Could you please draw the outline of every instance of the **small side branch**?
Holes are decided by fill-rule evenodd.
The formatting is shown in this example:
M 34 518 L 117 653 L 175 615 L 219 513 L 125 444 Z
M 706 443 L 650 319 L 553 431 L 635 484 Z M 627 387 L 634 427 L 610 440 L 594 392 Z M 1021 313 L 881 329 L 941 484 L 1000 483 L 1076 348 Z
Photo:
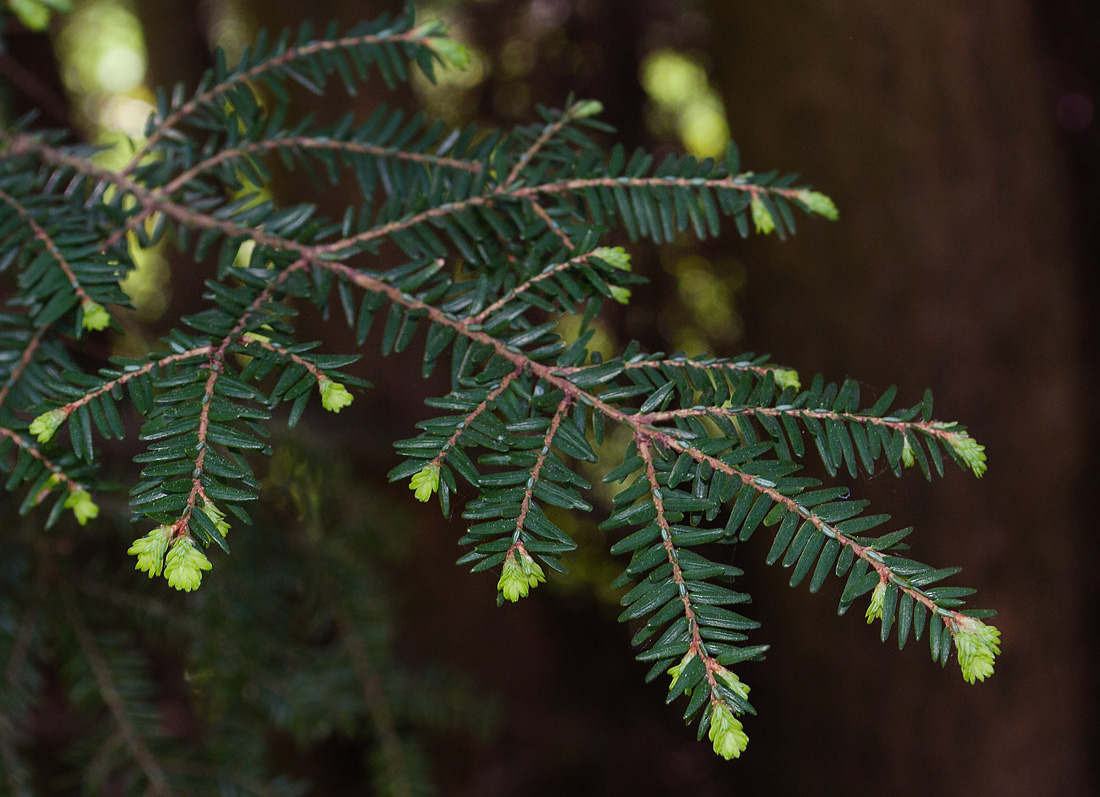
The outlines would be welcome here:
M 163 768 L 137 731 L 114 678 L 71 594 L 62 586 L 62 597 L 68 618 L 80 647 L 96 681 L 101 695 L 132 756 L 147 777 L 152 792 L 163 797 L 171 797 L 175 793 L 170 787 Z

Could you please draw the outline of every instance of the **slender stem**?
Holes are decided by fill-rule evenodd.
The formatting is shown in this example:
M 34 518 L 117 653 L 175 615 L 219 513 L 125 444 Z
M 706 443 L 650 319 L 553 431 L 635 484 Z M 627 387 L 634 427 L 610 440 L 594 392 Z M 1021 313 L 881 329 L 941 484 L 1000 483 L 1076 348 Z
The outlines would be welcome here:
M 499 385 L 490 392 L 483 401 L 478 404 L 467 416 L 440 450 L 439 454 L 432 460 L 431 465 L 438 466 L 443 462 L 450 451 L 476 418 L 492 406 L 495 401 L 508 387 L 515 378 L 520 374 L 522 369 L 517 366 L 516 370 L 504 376 Z
M 705 667 L 705 675 L 713 696 L 717 693 L 718 687 L 715 671 L 719 666 L 717 660 L 709 654 L 703 639 L 695 611 L 691 601 L 691 594 L 679 563 L 679 558 L 672 537 L 672 532 L 665 513 L 661 488 L 657 476 L 651 450 L 651 440 L 641 430 L 635 429 L 635 441 L 637 449 L 644 462 L 645 474 L 656 511 L 656 518 L 668 561 L 672 569 L 672 579 L 678 590 L 690 636 L 688 652 L 699 656 Z
M 573 243 L 569 237 L 562 231 L 559 224 L 553 219 L 542 205 L 531 198 L 529 202 L 534 212 L 541 218 L 551 231 L 555 233 L 567 249 L 572 250 L 575 248 Z
M 514 550 L 519 549 L 521 553 L 527 553 L 523 547 L 521 537 L 525 522 L 530 509 L 534 491 L 539 479 L 541 469 L 549 453 L 552 441 L 555 436 L 565 414 L 573 402 L 566 397 L 558 406 L 552 418 L 544 439 L 544 444 L 536 459 L 530 479 L 525 489 L 519 513 L 517 517 L 512 546 L 507 555 L 512 556 Z
M 501 190 L 507 190 L 519 177 L 524 168 L 528 165 L 533 157 L 547 142 L 573 119 L 573 112 L 576 105 L 561 114 L 557 119 L 545 126 L 541 134 L 521 156 L 510 172 L 506 180 L 501 186 Z
M 591 255 L 586 254 L 572 258 L 561 263 L 551 265 L 546 267 L 538 274 L 518 285 L 502 297 L 471 318 L 470 323 L 481 324 L 493 313 L 502 308 L 509 302 L 518 296 L 529 291 L 537 284 L 579 264 L 586 263 Z
M 278 56 L 267 58 L 248 69 L 232 75 L 189 100 L 160 122 L 141 148 L 122 171 L 122 175 L 129 175 L 164 136 L 203 105 L 224 94 L 232 88 L 255 80 L 266 72 L 283 67 L 292 62 L 321 52 L 341 50 L 389 42 L 406 42 L 417 41 L 422 37 L 414 31 L 407 31 L 399 34 L 376 34 L 346 37 L 332 40 L 321 40 L 290 48 Z
M 723 416 L 732 417 L 748 415 L 764 415 L 774 417 L 785 416 L 797 416 L 846 422 L 877 425 L 900 431 L 915 429 L 941 439 L 948 439 L 953 432 L 938 421 L 901 421 L 891 417 L 871 416 L 862 414 L 798 408 L 783 409 L 770 407 L 694 407 L 665 411 L 635 414 L 635 418 L 639 423 L 653 424 L 677 418 L 711 416 Z
M 97 388 L 85 394 L 60 408 L 69 414 L 98 397 L 105 394 L 137 377 L 174 363 L 193 358 L 210 355 L 214 350 L 214 346 L 204 346 L 165 356 L 133 370 L 126 372 L 115 378 L 104 383 Z
M 19 361 L 12 370 L 8 378 L 0 389 L 0 407 L 4 404 L 11 390 L 31 363 L 49 327 L 40 327 L 34 332 L 22 354 Z
M 4 427 L 0 427 L 0 437 L 7 437 L 20 448 L 39 461 L 51 472 L 58 482 L 63 484 L 71 491 L 83 489 L 83 487 L 66 474 L 62 468 L 47 457 L 32 443 L 17 433 Z M 44 490 L 37 498 L 35 503 L 40 503 L 48 494 L 49 490 Z
M 70 264 L 59 249 L 53 239 L 20 202 L 2 189 L 0 189 L 0 200 L 7 204 L 22 218 L 24 222 L 33 232 L 35 237 L 52 256 L 68 280 L 78 298 L 83 302 L 88 302 L 92 301 L 80 283 Z

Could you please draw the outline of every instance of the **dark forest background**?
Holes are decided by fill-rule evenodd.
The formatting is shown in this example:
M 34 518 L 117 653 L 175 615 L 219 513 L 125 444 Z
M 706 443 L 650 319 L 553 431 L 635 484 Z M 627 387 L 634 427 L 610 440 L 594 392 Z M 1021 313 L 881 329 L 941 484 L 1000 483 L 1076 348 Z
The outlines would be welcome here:
M 1093 487 L 1098 477 L 1096 413 L 1100 230 L 1100 10 L 1089 0 L 934 0 L 921 4 L 828 0 L 746 3 L 721 0 L 452 0 L 422 4 L 422 15 L 443 14 L 481 56 L 475 73 L 445 94 L 426 94 L 430 110 L 453 121 L 507 125 L 534 119 L 534 104 L 561 105 L 569 93 L 600 100 L 622 143 L 659 150 L 681 146 L 675 123 L 638 77 L 653 53 L 675 51 L 704 68 L 748 168 L 793 170 L 837 200 L 838 224 L 806 220 L 793 240 L 724 238 L 687 249 L 635 247 L 637 269 L 652 281 L 608 321 L 608 337 L 669 351 L 688 339 L 722 354 L 763 351 L 807 375 L 859 378 L 871 396 L 894 384 L 911 404 L 931 386 L 939 418 L 962 421 L 987 448 L 990 470 L 980 482 L 957 471 L 930 485 L 915 474 L 854 482 L 853 491 L 917 530 L 913 553 L 921 560 L 964 567 L 963 583 L 980 588 L 982 606 L 997 607 L 1004 645 L 994 678 L 974 687 L 930 664 L 923 646 L 898 652 L 867 629 L 858 611 L 836 618 L 837 584 L 815 597 L 787 587 L 785 572 L 763 568 L 764 538 L 739 551 L 769 659 L 743 668 L 759 715 L 745 722 L 752 743 L 740 761 L 723 763 L 662 705 L 662 685 L 645 685 L 614 608 L 592 578 L 602 563 L 581 564 L 577 583 L 541 589 L 519 605 L 496 609 L 491 581 L 454 567 L 460 522 L 445 523 L 431 506 L 410 508 L 405 486 L 386 486 L 384 475 L 396 461 L 389 442 L 410 435 L 426 391 L 415 359 L 383 361 L 368 351 L 360 372 L 377 384 L 335 422 L 315 419 L 314 431 L 340 438 L 359 487 L 403 502 L 411 544 L 431 578 L 398 597 L 394 644 L 400 660 L 441 659 L 503 708 L 498 727 L 481 741 L 428 741 L 441 793 L 460 795 L 604 795 L 633 793 L 1080 795 L 1095 793 L 1097 550 Z M 137 0 L 133 4 L 148 49 L 147 85 L 194 84 L 207 66 L 226 3 Z M 55 37 L 10 30 L 0 72 L 12 83 L 12 109 L 38 106 L 50 124 L 86 125 L 85 111 L 62 85 Z M 374 17 L 401 4 L 360 0 L 238 0 L 230 5 L 239 30 Z M 337 741 L 311 749 L 284 749 L 285 760 L 318 780 L 316 794 L 362 794 L 356 750 Z M 172 271 L 165 320 L 200 308 L 201 276 L 181 267 Z M 351 200 L 285 176 L 272 188 L 279 198 L 317 201 L 336 214 Z M 314 105 L 320 115 L 334 118 L 348 109 L 335 92 Z M 362 109 L 381 99 L 379 94 L 354 100 Z M 386 101 L 415 104 L 406 94 Z

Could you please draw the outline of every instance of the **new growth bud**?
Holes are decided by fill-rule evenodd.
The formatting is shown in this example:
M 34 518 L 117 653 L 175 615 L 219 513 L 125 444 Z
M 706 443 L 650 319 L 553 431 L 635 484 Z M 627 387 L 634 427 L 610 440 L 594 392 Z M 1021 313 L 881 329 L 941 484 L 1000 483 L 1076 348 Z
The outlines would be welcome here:
M 111 316 L 102 305 L 89 299 L 83 301 L 82 308 L 83 312 L 82 323 L 83 328 L 94 331 L 99 331 L 109 327 L 111 320 Z
M 461 69 L 465 69 L 471 61 L 470 49 L 463 44 L 451 38 L 433 36 L 426 40 L 429 47 L 448 65 Z
M 631 294 L 630 289 L 619 286 L 612 285 L 609 286 L 612 298 L 621 304 L 628 304 Z
M 521 550 L 514 550 L 507 555 L 497 587 L 505 599 L 514 602 L 528 595 L 530 589 L 545 581 L 545 573 L 539 564 L 535 562 L 529 554 Z
M 795 198 L 804 205 L 807 211 L 824 217 L 835 222 L 838 219 L 839 215 L 835 204 L 831 198 L 824 194 L 816 191 L 806 190 L 802 190 L 795 193 Z
M 205 502 L 202 508 L 203 513 L 209 518 L 222 537 L 226 537 L 230 529 L 230 525 L 225 519 L 225 514 L 220 510 L 212 502 Z
M 164 575 L 170 586 L 176 589 L 189 592 L 198 588 L 202 579 L 202 571 L 212 569 L 212 565 L 202 551 L 189 536 L 184 536 L 177 539 L 173 544 L 167 555 L 164 570 Z
M 573 118 L 581 118 L 593 116 L 602 113 L 603 109 L 603 105 L 599 101 L 593 100 L 586 100 L 579 102 L 573 106 L 572 112 Z
M 30 433 L 36 435 L 39 442 L 42 443 L 48 442 L 54 435 L 59 427 L 68 418 L 68 412 L 62 408 L 58 408 L 38 416 L 31 423 L 29 429 Z
M 903 445 L 901 453 L 901 462 L 906 467 L 912 467 L 915 462 L 915 456 L 911 445 L 908 436 L 903 434 Z
M 801 389 L 801 384 L 797 370 L 792 369 L 774 369 L 772 372 L 775 384 L 782 390 L 788 388 L 793 388 L 797 391 Z
M 431 463 L 424 466 L 420 471 L 413 475 L 410 481 L 409 488 L 415 491 L 414 495 L 420 502 L 427 502 L 433 493 L 438 491 L 440 480 L 438 464 Z
M 627 271 L 631 270 L 630 254 L 622 247 L 599 247 L 591 251 L 591 256 L 601 259 L 614 268 Z
M 712 742 L 715 753 L 727 760 L 738 758 L 748 745 L 748 737 L 744 732 L 742 724 L 725 704 L 716 699 L 711 705 L 709 737 Z
M 751 203 L 751 211 L 754 224 L 756 231 L 761 234 L 768 234 L 775 230 L 775 222 L 771 214 L 761 199 L 754 194 Z
M 671 677 L 669 688 L 669 692 L 674 688 L 681 674 L 690 662 L 692 658 L 696 655 L 694 651 L 690 650 L 682 658 L 679 663 L 669 668 L 667 672 Z
M 161 575 L 165 556 L 172 531 L 171 527 L 167 525 L 161 525 L 144 536 L 134 541 L 127 553 L 139 557 L 134 569 L 146 572 L 150 578 Z
M 321 395 L 323 407 L 327 410 L 338 413 L 341 409 L 351 404 L 354 398 L 343 384 L 334 381 L 326 377 L 322 377 L 317 381 Z
M 85 525 L 89 519 L 93 519 L 99 515 L 99 508 L 91 498 L 88 491 L 78 488 L 70 492 L 64 503 L 64 508 L 71 509 L 80 525 Z
M 987 470 L 985 447 L 972 438 L 964 431 L 946 433 L 944 440 L 973 472 L 979 479 Z
M 957 649 L 960 666 L 964 679 L 969 683 L 980 681 L 993 674 L 995 657 L 1000 653 L 999 642 L 1001 633 L 996 627 L 984 623 L 980 620 L 959 614 L 954 621 L 954 641 Z
M 884 598 L 887 585 L 886 581 L 880 581 L 876 586 L 872 594 L 870 602 L 865 615 L 868 624 L 873 623 L 876 619 L 881 620 L 883 615 Z

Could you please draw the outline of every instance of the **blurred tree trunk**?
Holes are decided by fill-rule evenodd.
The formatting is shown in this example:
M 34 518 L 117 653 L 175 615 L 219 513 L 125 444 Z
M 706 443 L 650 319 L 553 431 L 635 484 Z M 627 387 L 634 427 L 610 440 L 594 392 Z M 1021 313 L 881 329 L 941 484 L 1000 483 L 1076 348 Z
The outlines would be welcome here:
M 963 421 L 987 448 L 991 469 L 981 483 L 956 471 L 929 488 L 913 473 L 898 488 L 889 477 L 852 484 L 854 495 L 871 498 L 917 529 L 914 556 L 941 565 L 963 565 L 963 583 L 981 587 L 977 605 L 998 608 L 1004 648 L 992 681 L 968 688 L 952 663 L 945 674 L 930 666 L 925 646 L 899 654 L 882 648 L 857 615 L 836 623 L 830 601 L 789 592 L 780 573 L 764 574 L 757 609 L 773 651 L 761 673 L 755 737 L 786 740 L 749 765 L 765 768 L 777 793 L 929 793 L 987 795 L 1085 793 L 1087 757 L 1080 705 L 1083 698 L 1081 588 L 1074 552 L 1082 536 L 1080 502 L 1073 499 L 1082 462 L 1077 305 L 1073 294 L 1074 260 L 1063 210 L 1067 196 L 1043 101 L 1030 8 L 1025 2 L 900 4 L 793 0 L 754 4 L 711 1 L 715 73 L 747 168 L 795 168 L 838 201 L 842 218 L 836 226 L 807 221 L 792 242 L 760 241 L 745 250 L 750 267 L 747 324 L 751 345 L 809 373 L 820 370 L 833 380 L 857 374 L 873 396 L 897 381 L 903 401 L 915 403 L 926 385 L 936 389 L 936 418 Z

